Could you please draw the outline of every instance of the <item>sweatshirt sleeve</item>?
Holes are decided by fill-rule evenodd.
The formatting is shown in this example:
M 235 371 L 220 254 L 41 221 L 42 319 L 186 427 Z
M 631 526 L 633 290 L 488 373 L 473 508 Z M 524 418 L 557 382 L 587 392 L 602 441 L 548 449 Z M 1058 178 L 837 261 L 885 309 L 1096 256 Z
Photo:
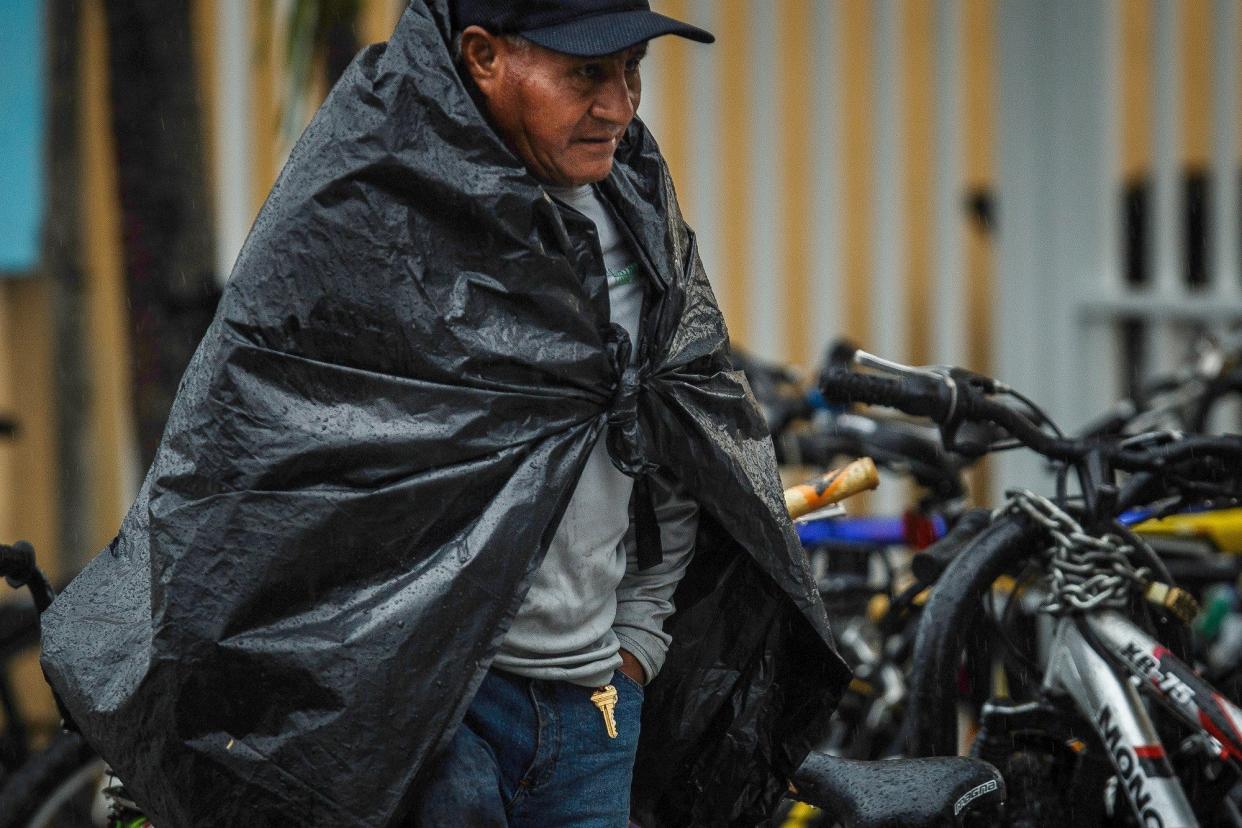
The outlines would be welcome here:
M 659 475 L 652 475 L 651 486 L 655 510 L 659 525 L 663 558 L 660 564 L 643 571 L 638 571 L 636 546 L 632 529 L 625 537 L 627 560 L 626 573 L 617 589 L 617 612 L 613 628 L 622 648 L 632 653 L 642 666 L 648 681 L 655 677 L 664 662 L 671 638 L 663 629 L 664 620 L 674 612 L 672 596 L 693 555 L 698 523 L 698 504 L 675 484 Z

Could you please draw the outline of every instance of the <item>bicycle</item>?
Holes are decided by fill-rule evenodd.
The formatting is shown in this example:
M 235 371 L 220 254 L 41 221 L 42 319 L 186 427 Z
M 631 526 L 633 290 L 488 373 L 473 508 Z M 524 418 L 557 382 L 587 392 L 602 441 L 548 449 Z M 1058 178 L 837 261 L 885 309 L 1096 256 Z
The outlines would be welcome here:
M 38 642 L 38 612 L 32 604 L 14 602 L 0 603 L 0 709 L 3 713 L 4 727 L 0 732 L 0 785 L 31 753 L 31 740 L 30 725 L 22 711 L 9 675 L 9 666 L 13 658 L 26 651 Z
M 815 750 L 804 760 L 790 786 L 800 804 L 816 809 L 846 828 L 879 828 L 986 824 L 1005 798 L 1005 787 L 998 771 L 989 764 L 959 757 L 876 760 L 872 761 L 846 758 Z M 817 509 L 878 484 L 875 464 L 867 457 L 836 471 L 830 472 L 810 483 L 786 490 L 786 505 L 793 519 L 815 514 Z M 778 813 L 777 818 L 790 826 L 789 813 Z
M 1222 340 L 1209 336 L 1200 337 L 1192 346 L 1189 359 L 1177 370 L 1143 383 L 1130 398 L 1121 400 L 1083 429 L 1082 437 L 1125 434 L 1130 435 L 1161 429 L 1173 429 L 1201 433 L 1205 432 L 1215 408 L 1228 396 L 1242 392 L 1242 334 L 1235 334 Z
M 827 468 L 851 458 L 870 457 L 880 466 L 917 486 L 916 504 L 895 515 L 824 515 L 794 523 L 807 552 L 841 652 L 856 676 L 844 691 L 821 748 L 831 754 L 856 759 L 876 759 L 894 755 L 906 692 L 905 678 L 923 597 L 920 589 L 911 589 L 910 563 L 920 561 L 920 552 L 943 536 L 966 515 L 967 489 L 964 473 L 974 460 L 945 450 L 935 429 L 907 419 L 828 407 L 819 391 L 803 389 L 793 371 L 747 359 L 741 363 L 773 429 L 779 455 L 787 465 Z M 852 347 L 838 341 L 829 347 L 825 363 L 831 369 Z
M 1138 389 L 1133 398 L 1121 400 L 1084 429 L 1082 436 L 1088 438 L 1110 435 L 1132 435 L 1158 429 L 1204 433 L 1217 407 L 1228 397 L 1242 393 L 1242 335 L 1235 334 L 1223 341 L 1207 336 L 1200 338 L 1192 348 L 1191 358 L 1178 370 L 1148 382 Z M 1135 528 L 1145 534 L 1179 538 L 1198 538 L 1209 542 L 1220 552 L 1242 555 L 1242 509 L 1235 508 L 1179 514 L 1163 520 L 1152 520 Z
M 1191 597 L 1173 585 L 1162 560 L 1115 519 L 1127 509 L 1172 497 L 1184 503 L 1235 501 L 1242 492 L 1242 438 L 1162 434 L 1082 440 L 1066 439 L 1036 405 L 997 381 L 958 369 L 906 367 L 859 352 L 856 362 L 888 376 L 837 371 L 825 378 L 824 393 L 831 399 L 886 405 L 939 423 L 947 448 L 961 450 L 954 437 L 962 422 L 979 421 L 1004 429 L 1003 447 L 1031 447 L 1062 467 L 1057 501 L 1018 491 L 979 534 L 950 553 L 925 608 L 918 635 L 905 728 L 906 752 L 912 756 L 956 754 L 959 740 L 956 704 L 962 665 L 994 690 L 982 709 L 972 754 L 996 763 L 1011 790 L 1004 825 L 1098 824 L 1197 825 L 1242 825 L 1237 799 L 1242 741 L 1242 711 L 1197 675 L 1177 654 L 1188 650 L 1182 625 L 1194 611 Z M 985 600 L 1001 576 L 1013 578 L 1003 609 Z M 1080 496 L 1069 498 L 1063 483 L 1071 470 L 1079 478 Z M 1177 776 L 1164 743 L 1176 738 Z M 1027 624 L 1022 642 L 1010 634 L 1020 619 Z M 1122 614 L 1124 610 L 1143 620 L 1143 628 Z
M 0 828 L 93 828 L 104 824 L 100 819 L 99 794 L 104 776 L 104 763 L 78 733 L 62 731 L 41 751 L 31 753 L 25 724 L 6 680 L 2 695 L 7 725 L 4 741 L 10 761 L 6 766 L 8 771 L 0 780 Z M 34 549 L 29 543 L 19 542 L 11 546 L 0 545 L 0 573 L 14 589 L 27 588 L 33 602 L 30 606 L 4 604 L 8 626 L 0 649 L 7 655 L 38 643 L 38 614 L 47 608 L 56 595 L 46 576 L 36 566 Z

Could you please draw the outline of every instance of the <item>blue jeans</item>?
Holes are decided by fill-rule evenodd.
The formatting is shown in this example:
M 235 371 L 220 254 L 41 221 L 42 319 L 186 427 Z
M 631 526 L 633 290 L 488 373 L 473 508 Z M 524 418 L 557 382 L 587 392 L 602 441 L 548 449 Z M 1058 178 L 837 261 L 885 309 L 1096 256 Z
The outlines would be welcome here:
M 630 788 L 638 739 L 643 687 L 617 671 L 612 681 L 618 693 L 615 715 L 619 737 L 609 739 L 601 711 L 589 700 L 593 689 L 565 682 L 533 680 L 495 670 L 489 671 L 448 748 L 435 759 L 412 814 L 415 827 L 468 826 L 472 828 L 627 828 Z

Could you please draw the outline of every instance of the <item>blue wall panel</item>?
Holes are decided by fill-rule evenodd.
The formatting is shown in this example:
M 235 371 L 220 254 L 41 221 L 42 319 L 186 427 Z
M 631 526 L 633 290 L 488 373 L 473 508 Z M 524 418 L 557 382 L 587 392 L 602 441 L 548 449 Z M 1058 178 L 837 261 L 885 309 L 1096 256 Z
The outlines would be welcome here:
M 0 160 L 0 276 L 27 273 L 37 265 L 44 200 L 42 151 L 44 120 L 43 4 L 41 0 L 0 0 Z

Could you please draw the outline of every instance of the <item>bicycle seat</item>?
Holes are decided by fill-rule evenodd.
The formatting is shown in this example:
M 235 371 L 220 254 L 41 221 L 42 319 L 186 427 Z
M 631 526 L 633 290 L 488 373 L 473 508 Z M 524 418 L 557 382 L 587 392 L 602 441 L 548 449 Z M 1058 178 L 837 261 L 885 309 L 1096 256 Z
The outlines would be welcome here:
M 1000 772 L 993 766 L 980 760 L 961 757 L 942 757 L 867 761 L 844 759 L 813 751 L 797 771 L 793 780 L 799 800 L 823 809 L 846 828 L 943 828 L 962 825 L 962 820 L 973 811 L 996 807 L 1005 800 L 1005 785 Z

